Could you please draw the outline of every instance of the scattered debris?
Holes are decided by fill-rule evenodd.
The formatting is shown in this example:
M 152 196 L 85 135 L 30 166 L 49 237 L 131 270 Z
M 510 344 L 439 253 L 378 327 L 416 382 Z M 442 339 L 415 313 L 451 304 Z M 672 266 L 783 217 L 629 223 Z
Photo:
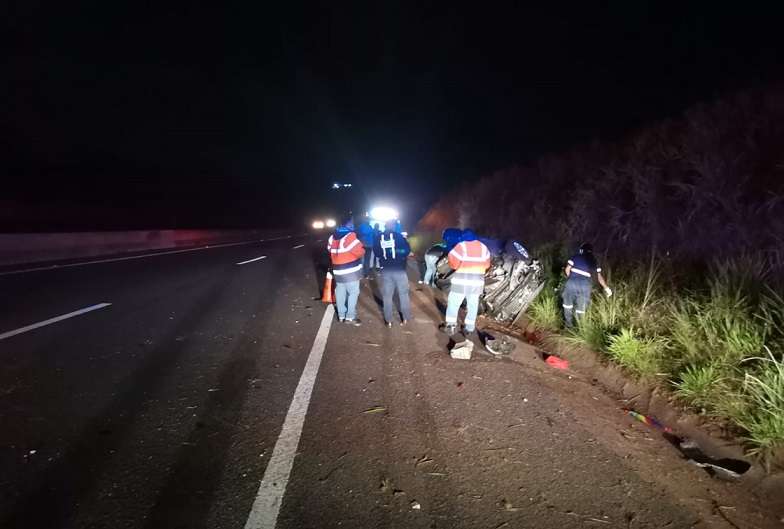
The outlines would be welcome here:
M 508 355 L 512 353 L 516 347 L 514 342 L 510 337 L 504 336 L 496 337 L 484 331 L 480 336 L 483 340 L 486 349 L 491 353 L 497 356 Z
M 387 492 L 392 486 L 391 480 L 388 478 L 383 478 L 380 485 L 379 490 L 382 492 Z
M 563 514 L 584 519 L 584 520 L 591 521 L 599 523 L 608 524 L 612 523 L 608 520 L 604 519 L 600 519 L 589 515 L 584 515 L 570 511 L 565 511 Z
M 419 466 L 420 464 L 424 464 L 428 463 L 433 462 L 433 459 L 429 458 L 427 455 L 423 455 L 419 460 L 418 459 L 415 465 L 415 468 Z
M 464 341 L 455 343 L 453 347 L 451 348 L 450 353 L 451 358 L 456 359 L 460 359 L 467 360 L 471 359 L 474 346 L 473 342 L 469 340 Z
M 659 422 L 655 417 L 651 416 L 647 416 L 639 413 L 633 410 L 626 410 L 630 416 L 638 421 L 643 423 L 649 426 L 664 432 L 668 433 L 672 433 L 672 429 L 668 427 Z
M 563 370 L 569 369 L 569 361 L 558 357 L 554 355 L 548 355 L 545 360 L 545 364 L 546 363 L 552 367 Z
M 515 512 L 521 509 L 514 507 L 512 503 L 507 500 L 506 498 L 502 498 L 499 502 L 499 506 L 503 508 L 505 510 L 511 512 Z
M 421 510 L 421 506 L 419 502 L 415 501 L 412 501 L 410 504 L 412 509 L 417 510 Z
M 215 392 L 222 391 L 218 388 L 211 388 L 206 391 L 210 392 Z
M 704 453 L 694 439 L 682 438 L 672 435 L 664 435 L 668 440 L 676 446 L 687 459 L 689 463 L 703 468 L 711 475 L 723 480 L 731 481 L 739 479 L 752 465 L 746 461 L 727 458 L 714 459 Z
M 368 414 L 381 413 L 386 411 L 386 408 L 382 406 L 375 406 L 370 408 L 363 411 L 363 413 Z
M 365 344 L 366 345 L 373 347 L 381 347 L 381 344 L 376 343 L 368 341 L 366 341 Z

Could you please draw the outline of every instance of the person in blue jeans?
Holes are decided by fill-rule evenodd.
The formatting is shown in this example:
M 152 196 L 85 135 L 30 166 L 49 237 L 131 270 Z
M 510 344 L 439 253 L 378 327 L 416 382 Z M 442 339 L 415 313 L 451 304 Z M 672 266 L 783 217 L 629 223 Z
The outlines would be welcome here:
M 595 275 L 598 283 L 602 286 L 607 297 L 612 296 L 612 292 L 602 275 L 602 270 L 593 254 L 592 244 L 587 243 L 580 246 L 578 253 L 568 260 L 564 272 L 568 279 L 562 293 L 562 303 L 566 327 L 571 328 L 584 316 L 590 304 L 592 288 L 592 279 Z
M 381 285 L 384 319 L 387 326 L 391 328 L 394 309 L 394 295 L 397 291 L 400 305 L 401 325 L 405 325 L 411 319 L 408 279 L 406 272 L 406 260 L 410 253 L 410 245 L 404 236 L 399 232 L 395 231 L 395 221 L 389 221 L 386 231 L 378 233 L 374 243 L 374 252 L 380 262 L 381 269 Z
M 360 292 L 360 281 L 362 274 L 362 261 L 365 251 L 353 228 L 353 223 L 348 216 L 328 239 L 327 249 L 330 253 L 331 266 L 335 281 L 335 288 L 336 308 L 339 321 L 358 326 L 362 323 L 356 313 L 357 298 Z
M 424 284 L 428 286 L 434 286 L 436 277 L 436 266 L 438 261 L 446 252 L 446 246 L 444 242 L 440 242 L 435 244 L 427 250 L 424 257 L 425 267 L 426 268 L 423 280 L 419 281 L 420 284 Z

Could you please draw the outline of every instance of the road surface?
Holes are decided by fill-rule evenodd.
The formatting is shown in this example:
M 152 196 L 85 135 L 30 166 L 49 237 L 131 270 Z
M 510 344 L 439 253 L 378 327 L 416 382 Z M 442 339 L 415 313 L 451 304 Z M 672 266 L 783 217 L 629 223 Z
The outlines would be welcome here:
M 640 425 L 620 424 L 636 445 L 618 448 L 618 430 L 606 435 L 618 406 L 597 388 L 576 385 L 563 375 L 480 354 L 472 361 L 452 361 L 446 353 L 447 338 L 436 330 L 442 318 L 437 298 L 429 290 L 411 290 L 415 319 L 406 327 L 383 328 L 375 281 L 364 281 L 360 306 L 361 328 L 340 324 L 319 300 L 323 240 L 295 236 L 243 244 L 0 276 L 4 308 L 0 317 L 0 528 L 297 528 L 454 527 L 477 528 L 528 527 L 729 527 L 726 512 L 699 508 L 699 499 L 715 497 L 715 483 L 686 464 L 665 482 L 657 477 L 680 462 Z M 766 517 L 747 518 L 763 528 Z

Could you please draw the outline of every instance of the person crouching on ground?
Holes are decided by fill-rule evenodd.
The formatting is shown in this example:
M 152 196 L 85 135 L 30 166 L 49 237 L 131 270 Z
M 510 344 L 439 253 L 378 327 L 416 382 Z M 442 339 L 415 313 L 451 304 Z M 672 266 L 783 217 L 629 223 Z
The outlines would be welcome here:
M 424 284 L 428 286 L 435 286 L 436 270 L 437 261 L 446 253 L 446 244 L 443 242 L 438 242 L 429 248 L 426 252 L 424 257 L 425 267 L 425 272 L 423 280 L 419 281 L 420 284 Z
M 593 249 L 591 244 L 586 243 L 580 246 L 578 253 L 568 260 L 564 272 L 568 278 L 562 294 L 562 304 L 564 312 L 564 317 L 567 329 L 573 327 L 575 318 L 579 322 L 586 312 L 590 304 L 592 288 L 592 277 L 595 275 L 598 282 L 603 288 L 607 297 L 612 297 L 612 292 L 602 275 L 602 270 L 593 254 Z
M 459 309 L 465 299 L 467 303 L 467 312 L 464 322 L 464 331 L 469 334 L 474 332 L 478 310 L 479 298 L 484 288 L 484 276 L 491 263 L 491 255 L 489 249 L 479 240 L 471 229 L 465 229 L 462 235 L 462 241 L 456 244 L 448 254 L 449 265 L 456 271 L 451 277 L 451 284 L 446 313 L 446 322 L 445 329 L 448 335 L 454 334 L 456 327 Z
M 375 255 L 380 259 L 381 273 L 381 285 L 383 304 L 383 310 L 385 322 L 388 327 L 392 326 L 394 306 L 394 293 L 397 291 L 402 319 L 400 325 L 405 325 L 411 317 L 408 280 L 406 272 L 406 260 L 410 253 L 410 246 L 406 238 L 399 232 L 395 230 L 395 221 L 389 221 L 386 225 L 387 229 L 376 237 L 373 248 Z
M 335 280 L 335 295 L 337 312 L 339 321 L 349 323 L 357 326 L 361 325 L 361 321 L 357 316 L 356 310 L 360 287 L 360 280 L 362 276 L 362 261 L 365 251 L 355 232 L 352 220 L 348 216 L 329 238 L 327 247 L 330 253 L 333 273 Z

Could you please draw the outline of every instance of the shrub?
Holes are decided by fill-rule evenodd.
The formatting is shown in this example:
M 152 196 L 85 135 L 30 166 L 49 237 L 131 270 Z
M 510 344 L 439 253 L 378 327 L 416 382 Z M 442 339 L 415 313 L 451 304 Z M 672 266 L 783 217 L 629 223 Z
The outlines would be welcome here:
M 560 328 L 562 320 L 561 304 L 556 289 L 546 285 L 529 307 L 527 313 L 531 322 L 533 323 L 535 327 L 541 330 L 554 331 Z
M 749 452 L 760 456 L 763 461 L 769 463 L 774 450 L 784 448 L 784 359 L 778 359 L 767 349 L 767 357 L 753 359 L 763 362 L 761 367 L 754 372 L 745 374 L 740 395 L 746 405 L 735 410 L 731 418 L 735 423 L 746 431 L 745 438 L 753 447 Z
M 595 311 L 589 310 L 576 326 L 567 331 L 563 339 L 566 343 L 589 348 L 596 351 L 605 351 L 609 335 L 606 328 L 602 324 L 601 319 L 595 315 Z
M 699 366 L 687 366 L 679 375 L 679 380 L 673 381 L 675 388 L 675 394 L 686 403 L 703 410 L 711 412 L 723 407 L 719 402 L 722 394 L 726 394 L 725 373 L 718 365 L 714 364 Z
M 663 353 L 666 343 L 662 337 L 650 337 L 646 338 L 636 335 L 633 329 L 623 327 L 619 334 L 610 337 L 606 352 L 614 361 L 638 375 L 648 377 L 662 374 L 664 359 Z

